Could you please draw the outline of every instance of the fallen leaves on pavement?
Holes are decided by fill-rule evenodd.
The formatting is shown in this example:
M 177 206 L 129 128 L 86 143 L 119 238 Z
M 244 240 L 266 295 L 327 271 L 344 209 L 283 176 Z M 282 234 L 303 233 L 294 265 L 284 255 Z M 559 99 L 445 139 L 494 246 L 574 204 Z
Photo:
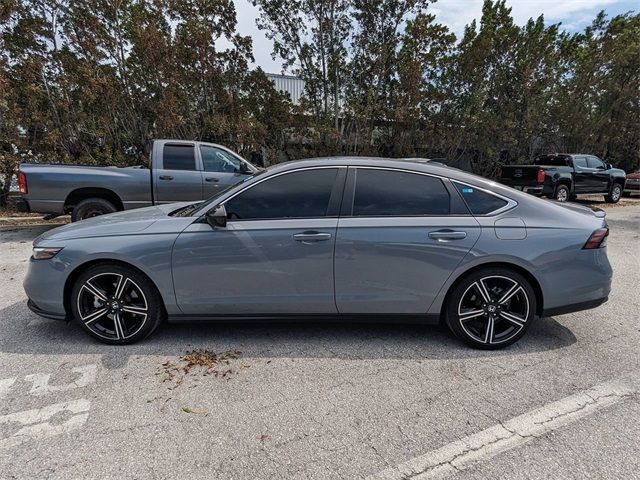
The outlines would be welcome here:
M 214 352 L 206 349 L 196 349 L 188 351 L 176 361 L 167 360 L 156 369 L 156 375 L 162 377 L 164 382 L 170 381 L 174 384 L 173 389 L 182 384 L 186 376 L 192 374 L 198 374 L 204 376 L 211 375 L 228 380 L 231 376 L 250 366 L 243 363 L 234 366 L 233 362 L 241 358 L 242 352 L 235 350 L 231 350 L 219 353 Z

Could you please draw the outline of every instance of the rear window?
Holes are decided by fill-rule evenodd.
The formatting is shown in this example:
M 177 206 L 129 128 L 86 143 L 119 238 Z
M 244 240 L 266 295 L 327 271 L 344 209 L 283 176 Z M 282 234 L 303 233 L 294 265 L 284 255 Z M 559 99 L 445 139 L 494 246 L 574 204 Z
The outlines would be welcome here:
M 450 199 L 448 192 L 440 179 L 424 175 L 398 171 L 370 169 L 357 169 L 353 210 L 353 216 L 414 216 L 449 215 Z
M 537 158 L 534 163 L 536 165 L 561 166 L 569 166 L 569 157 L 563 156 L 543 156 Z
M 465 201 L 470 211 L 475 215 L 486 215 L 506 206 L 508 202 L 503 199 L 479 189 L 478 188 L 454 182 L 455 185 Z
M 163 168 L 169 170 L 196 170 L 195 156 L 194 151 L 194 146 L 189 145 L 165 144 L 163 151 Z

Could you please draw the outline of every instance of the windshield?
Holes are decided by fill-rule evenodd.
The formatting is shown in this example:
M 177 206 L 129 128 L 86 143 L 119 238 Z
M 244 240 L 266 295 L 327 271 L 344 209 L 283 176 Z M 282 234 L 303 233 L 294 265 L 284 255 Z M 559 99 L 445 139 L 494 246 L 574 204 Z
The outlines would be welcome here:
M 195 203 L 182 208 L 172 213 L 175 216 L 193 216 L 197 212 L 208 209 L 209 206 L 214 205 L 217 200 L 222 196 L 232 189 L 266 172 L 266 170 L 260 170 L 253 174 L 243 179 L 241 182 L 230 185 L 216 193 L 216 194 L 204 201 Z

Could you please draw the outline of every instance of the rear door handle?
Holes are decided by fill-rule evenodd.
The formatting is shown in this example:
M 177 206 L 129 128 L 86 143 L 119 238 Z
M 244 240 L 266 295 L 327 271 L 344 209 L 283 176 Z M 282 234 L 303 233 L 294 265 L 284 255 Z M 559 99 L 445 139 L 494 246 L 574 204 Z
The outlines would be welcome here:
M 463 231 L 456 231 L 445 229 L 446 230 L 441 230 L 429 232 L 428 236 L 432 239 L 442 241 L 457 240 L 466 238 L 467 234 Z
M 332 236 L 330 233 L 313 231 L 307 231 L 300 233 L 293 235 L 294 240 L 299 241 L 305 243 L 309 243 L 328 240 L 332 238 Z
M 174 177 L 169 175 L 160 175 L 159 178 L 161 180 L 173 180 Z
M 205 181 L 210 182 L 219 182 L 219 178 L 211 177 L 207 177 L 206 176 Z

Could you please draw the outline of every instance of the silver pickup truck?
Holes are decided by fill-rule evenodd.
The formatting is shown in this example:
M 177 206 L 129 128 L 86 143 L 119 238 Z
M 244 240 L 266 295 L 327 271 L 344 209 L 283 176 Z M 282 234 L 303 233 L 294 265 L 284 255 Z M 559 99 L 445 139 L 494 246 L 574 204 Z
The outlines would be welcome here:
M 70 213 L 73 221 L 113 212 L 166 203 L 203 200 L 257 172 L 256 168 L 237 154 L 222 146 L 203 142 L 175 140 L 157 140 L 153 143 L 149 167 L 130 167 L 126 168 L 39 164 L 23 164 L 19 166 L 18 183 L 22 197 L 17 203 L 18 211 L 44 213 L 53 216 Z

